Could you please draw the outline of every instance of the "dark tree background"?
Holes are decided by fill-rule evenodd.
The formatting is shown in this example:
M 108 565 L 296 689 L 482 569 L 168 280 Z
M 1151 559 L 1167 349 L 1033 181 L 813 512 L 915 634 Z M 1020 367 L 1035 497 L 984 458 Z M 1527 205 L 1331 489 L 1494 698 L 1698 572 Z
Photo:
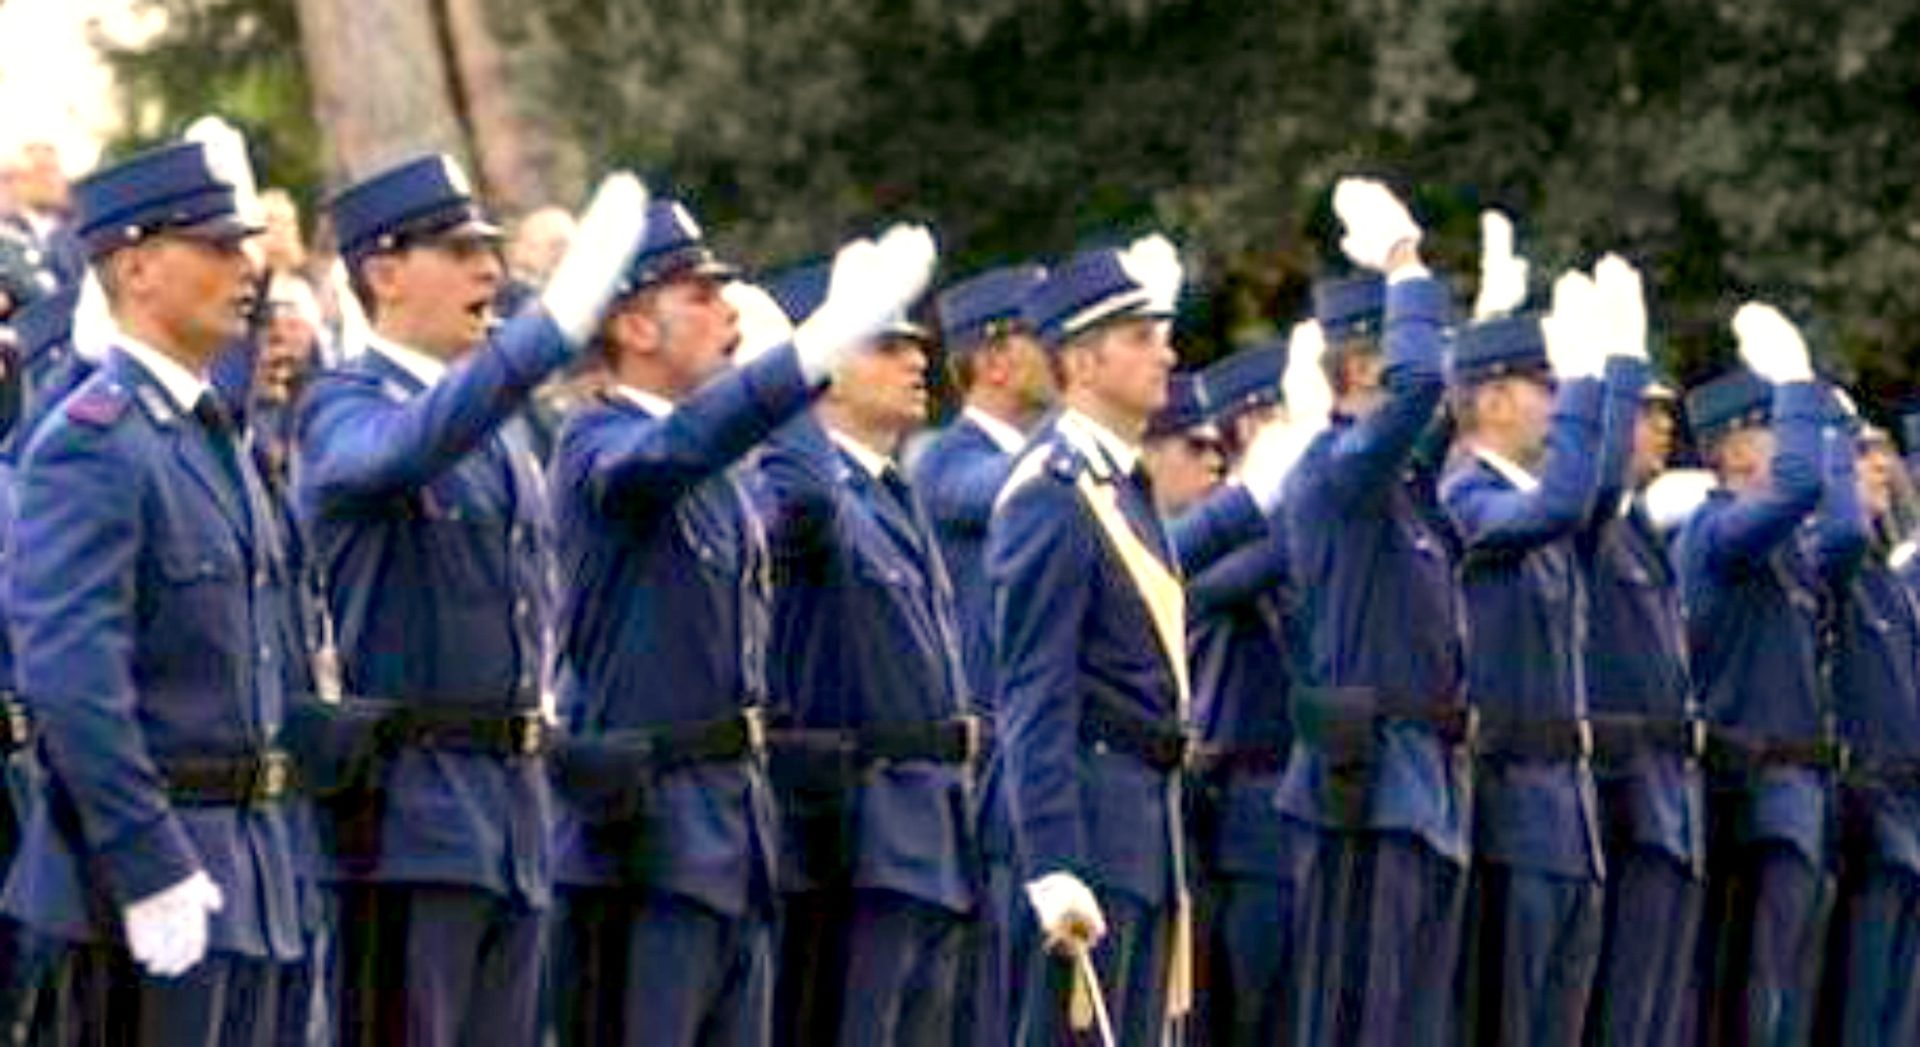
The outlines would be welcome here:
M 1478 209 L 1508 208 L 1543 292 L 1553 270 L 1619 249 L 1648 270 L 1661 361 L 1681 380 L 1697 380 L 1732 360 L 1726 317 L 1748 295 L 1775 299 L 1808 328 L 1820 367 L 1855 384 L 1884 415 L 1903 405 L 1920 380 L 1909 332 L 1920 330 L 1920 218 L 1913 187 L 1920 142 L 1920 2 L 1844 3 L 1834 0 L 1080 0 L 543 0 L 486 0 L 487 22 L 517 106 L 585 156 L 588 171 L 624 164 L 690 200 L 728 250 L 768 267 L 828 250 L 844 234 L 909 216 L 937 223 L 947 277 L 1007 258 L 1060 256 L 1078 244 L 1163 228 L 1183 246 L 1192 278 L 1182 323 L 1186 354 L 1195 362 L 1279 329 L 1304 309 L 1309 280 L 1340 265 L 1326 195 L 1344 171 L 1377 172 L 1409 192 L 1430 229 L 1430 255 L 1456 279 L 1464 306 L 1474 287 Z M 154 135 L 218 103 L 268 132 L 270 176 L 313 197 L 328 171 L 300 73 L 294 0 L 149 0 L 186 17 L 144 54 L 117 56 Z

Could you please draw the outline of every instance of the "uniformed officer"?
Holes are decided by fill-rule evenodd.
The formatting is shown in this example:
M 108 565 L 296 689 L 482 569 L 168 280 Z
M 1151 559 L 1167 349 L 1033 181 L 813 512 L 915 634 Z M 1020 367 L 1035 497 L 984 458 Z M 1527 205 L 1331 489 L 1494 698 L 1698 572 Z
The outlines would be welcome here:
M 788 890 L 779 1023 L 794 1043 L 932 1044 L 950 1039 L 967 918 L 976 903 L 975 832 L 969 790 L 980 752 L 978 715 L 966 688 L 952 588 L 924 505 L 893 457 L 900 440 L 925 420 L 929 332 L 903 319 L 868 331 L 872 346 L 847 358 L 816 409 L 784 430 L 763 462 L 763 477 L 781 540 L 771 663 L 784 726 L 774 741 L 787 825 L 783 889 Z M 842 294 L 863 294 L 902 313 L 916 295 L 933 262 L 932 240 L 922 230 L 901 229 L 881 238 L 877 252 L 900 260 L 870 270 L 850 247 L 836 260 L 823 303 L 812 308 L 822 286 L 818 268 L 799 270 L 782 281 L 781 298 L 794 316 L 839 315 Z
M 1440 497 L 1464 550 L 1460 573 L 1467 626 L 1467 690 L 1480 717 L 1481 749 L 1476 781 L 1474 865 L 1463 1030 L 1468 1042 L 1578 1045 L 1601 944 L 1604 864 L 1582 666 L 1587 596 L 1573 538 L 1590 520 L 1602 470 L 1624 469 L 1627 426 L 1603 426 L 1603 393 L 1632 406 L 1644 381 L 1644 334 L 1614 328 L 1639 307 L 1638 277 L 1617 258 L 1601 262 L 1599 283 L 1576 271 L 1556 283 L 1551 316 L 1519 315 L 1473 323 L 1456 340 L 1451 377 L 1458 432 L 1455 463 L 1442 482 Z
M 1024 886 L 1048 954 L 1031 955 L 1019 1043 L 1056 1044 L 1079 1018 L 1073 983 L 1092 968 L 1122 1044 L 1160 1043 L 1167 1021 L 1190 1012 L 1192 943 L 1180 777 L 1187 755 L 1188 681 L 1182 571 L 1199 569 L 1266 529 L 1262 512 L 1275 509 L 1288 460 L 1267 457 L 1234 484 L 1194 508 L 1170 535 L 1136 466 L 1146 422 L 1165 404 L 1173 354 L 1167 332 L 1182 274 L 1171 244 L 1155 236 L 1122 251 L 1093 249 L 1073 256 L 1029 297 L 1024 313 L 1051 355 L 1064 409 L 1035 437 L 1003 490 L 988 532 L 988 575 L 994 596 L 995 675 L 1011 806 Z
M 21 470 L 13 547 L 35 551 L 12 561 L 10 623 L 19 646 L 18 681 L 35 720 L 49 777 L 6 887 L 5 908 L 37 930 L 75 943 L 87 956 L 75 975 L 72 1035 L 80 1042 L 271 1043 L 277 982 L 301 950 L 293 852 L 285 810 L 287 762 L 272 745 L 283 714 L 285 637 L 289 580 L 280 525 L 207 377 L 213 359 L 243 328 L 253 269 L 240 244 L 259 228 L 244 217 L 252 184 L 241 157 L 192 141 L 159 148 L 98 172 L 78 186 L 79 230 L 113 313 L 112 352 L 35 434 Z
M 1579 538 L 1590 598 L 1584 666 L 1595 733 L 1596 762 L 1608 873 L 1605 934 L 1589 1017 L 1590 1040 L 1603 1044 L 1677 1044 L 1685 1027 L 1693 958 L 1705 895 L 1705 807 L 1699 759 L 1704 740 L 1692 691 L 1678 588 L 1664 535 L 1657 530 L 1642 493 L 1662 471 L 1673 448 L 1675 393 L 1663 383 L 1648 384 L 1631 418 L 1611 415 L 1621 398 L 1611 397 L 1607 425 L 1632 425 L 1633 436 L 1625 484 L 1611 483 L 1604 470 L 1591 526 Z
M 1709 896 L 1702 951 L 1713 950 L 1706 1042 L 1804 1043 L 1809 1035 L 1827 923 L 1832 773 L 1840 762 L 1822 723 L 1827 714 L 1822 676 L 1823 567 L 1798 540 L 1802 525 L 1822 500 L 1822 391 L 1814 384 L 1805 345 L 1791 323 L 1769 306 L 1748 304 L 1732 322 L 1747 369 L 1718 378 L 1689 395 L 1688 413 L 1721 484 L 1682 527 L 1676 546 L 1695 682 L 1710 723 Z
M 1292 737 L 1288 706 L 1293 661 L 1300 649 L 1296 599 L 1288 574 L 1284 526 L 1275 519 L 1268 533 L 1229 554 L 1188 580 L 1189 656 L 1193 682 L 1197 751 L 1193 834 L 1202 893 L 1198 980 L 1200 1020 L 1206 1043 L 1258 1045 L 1284 1043 L 1289 1027 L 1295 915 L 1291 835 L 1271 806 Z M 1225 442 L 1242 451 L 1249 446 L 1254 426 L 1273 421 L 1286 349 L 1272 345 L 1243 351 L 1206 368 L 1199 380 L 1215 426 L 1233 435 Z M 1318 379 L 1317 361 L 1303 358 L 1299 369 Z
M 1913 539 L 1894 525 L 1893 477 L 1902 464 L 1884 432 L 1863 433 L 1858 463 L 1859 501 L 1871 524 L 1872 541 L 1855 577 L 1840 579 L 1831 681 L 1840 736 L 1851 748 L 1853 766 L 1845 801 L 1839 929 L 1831 984 L 1839 988 L 1837 1023 L 1826 1031 L 1832 1041 L 1851 1045 L 1910 1043 L 1920 1040 L 1920 873 L 1920 609 L 1915 603 Z M 1827 510 L 1842 492 L 1830 489 Z
M 563 651 L 572 684 L 562 709 L 571 736 L 562 763 L 563 798 L 558 877 L 567 892 L 560 1016 L 564 1042 L 582 1044 L 766 1044 L 771 1033 L 773 857 L 777 844 L 761 749 L 769 695 L 766 664 L 771 598 L 766 522 L 750 501 L 752 464 L 744 459 L 773 429 L 807 408 L 836 367 L 920 290 L 930 258 L 899 257 L 902 239 L 883 240 L 891 253 L 862 262 L 865 247 L 854 251 L 855 265 L 922 267 L 918 281 L 888 286 L 853 268 L 835 273 L 841 300 L 779 346 L 736 368 L 730 361 L 742 336 L 726 282 L 735 271 L 713 255 L 693 217 L 676 201 L 653 203 L 645 236 L 598 337 L 609 383 L 601 398 L 572 417 L 560 436 L 553 474 L 564 592 Z M 759 301 L 784 326 L 778 307 L 761 295 Z
M 550 816 L 542 703 L 549 672 L 552 570 L 546 491 L 516 412 L 540 379 L 570 361 L 588 342 L 640 239 L 646 193 L 630 175 L 609 178 L 588 210 L 581 237 L 534 308 L 490 332 L 492 300 L 501 278 L 496 228 L 486 220 L 454 160 L 434 155 L 394 167 L 345 189 L 330 205 L 344 257 L 374 329 L 358 360 L 315 381 L 300 413 L 296 489 L 336 631 L 347 701 L 333 710 L 355 745 L 342 771 L 314 752 L 311 773 L 332 797 L 322 826 L 339 886 L 341 987 L 337 1011 L 344 1043 L 533 1043 L 545 909 L 550 897 Z
M 983 717 L 993 715 L 990 595 L 984 573 L 984 545 L 993 503 L 1030 431 L 1053 400 L 1052 380 L 1043 349 L 1025 326 L 1019 310 L 1026 294 L 1046 276 L 1038 265 L 1015 265 L 979 273 L 940 292 L 935 303 L 948 370 L 964 401 L 960 413 L 931 442 L 914 466 L 914 484 L 923 497 L 952 580 L 969 689 Z M 1012 937 L 1025 923 L 1012 921 L 1017 901 L 1000 761 L 990 742 L 976 796 L 983 887 L 969 936 L 954 1043 L 1001 1047 L 1009 1040 L 1018 1010 L 1014 957 L 1025 955 L 1031 943 Z
M 1327 343 L 1322 366 L 1336 398 L 1332 422 L 1297 469 L 1285 502 L 1290 561 L 1310 642 L 1293 689 L 1295 744 L 1277 796 L 1281 813 L 1312 831 L 1296 870 L 1300 920 L 1294 1030 L 1298 1043 L 1451 1043 L 1453 979 L 1466 886 L 1468 782 L 1460 746 L 1466 739 L 1460 613 L 1446 544 L 1422 512 L 1407 470 L 1413 447 L 1433 417 L 1442 393 L 1448 294 L 1421 263 L 1417 247 L 1422 232 L 1402 205 L 1379 183 L 1348 179 L 1334 192 L 1350 258 L 1378 276 L 1317 285 L 1314 304 Z

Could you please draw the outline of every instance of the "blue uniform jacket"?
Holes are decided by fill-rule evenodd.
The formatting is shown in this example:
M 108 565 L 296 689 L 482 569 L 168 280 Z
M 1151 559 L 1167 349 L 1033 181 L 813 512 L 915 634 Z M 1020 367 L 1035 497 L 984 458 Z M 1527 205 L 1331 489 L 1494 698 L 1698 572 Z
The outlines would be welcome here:
M 430 389 L 375 350 L 315 381 L 302 408 L 296 479 L 299 505 L 327 588 L 348 695 L 497 716 L 537 709 L 548 667 L 553 580 L 547 496 L 517 412 L 534 386 L 569 357 L 558 330 L 542 314 L 527 314 L 455 365 Z M 384 778 L 385 807 L 377 854 L 345 853 L 334 840 L 336 874 L 346 879 L 465 886 L 545 903 L 549 897 L 551 802 L 544 761 L 408 748 L 391 761 Z
M 1884 761 L 1910 764 L 1920 760 L 1920 611 L 1913 586 L 1877 552 L 1865 558 L 1856 577 L 1841 582 L 1844 599 L 1840 605 L 1832 680 L 1840 732 L 1853 750 L 1856 763 L 1868 766 Z M 1883 861 L 1920 876 L 1920 796 L 1908 788 L 1876 788 L 1861 795 L 1865 825 L 1875 854 Z
M 1822 392 L 1812 383 L 1786 383 L 1775 388 L 1773 410 L 1776 447 L 1768 492 L 1740 498 L 1719 489 L 1687 520 L 1676 545 L 1695 686 L 1709 720 L 1770 738 L 1807 741 L 1820 737 L 1822 712 L 1819 631 L 1825 587 L 1820 569 L 1844 564 L 1844 540 L 1820 542 L 1834 552 L 1817 558 L 1798 538 L 1803 522 L 1820 507 L 1822 495 Z M 1825 776 L 1808 768 L 1786 767 L 1765 770 L 1752 785 L 1745 839 L 1779 841 L 1797 847 L 1810 863 L 1825 862 L 1830 804 Z M 1864 531 L 1857 519 L 1837 522 L 1837 538 L 1864 543 Z
M 997 495 L 1012 470 L 1015 457 L 1002 449 L 985 429 L 963 414 L 946 427 L 928 447 L 916 465 L 915 485 L 927 507 L 952 581 L 960 630 L 962 658 L 971 695 L 983 715 L 991 715 L 994 701 L 991 592 L 985 570 L 985 549 L 988 526 Z M 1002 861 L 1012 855 L 1013 839 L 1006 808 L 1003 761 L 997 749 L 989 755 L 975 797 L 982 855 Z
M 710 380 L 663 417 L 612 391 L 570 418 L 558 441 L 553 473 L 563 592 L 562 649 L 571 683 L 561 710 L 570 732 L 581 735 L 719 720 L 768 701 L 764 675 L 771 597 L 767 540 L 742 474 L 753 467 L 742 460 L 759 441 L 809 403 L 813 395 L 791 350 L 782 350 Z M 774 830 L 762 775 L 746 761 L 702 763 L 675 769 L 648 782 L 634 832 L 608 839 L 562 804 L 557 879 L 573 885 L 639 884 L 688 897 L 729 916 L 745 913 L 755 887 L 770 884 Z
M 1068 870 L 1096 888 L 1123 891 L 1150 904 L 1160 904 L 1175 886 L 1167 776 L 1132 756 L 1081 736 L 1087 700 L 1094 695 L 1136 719 L 1181 729 L 1176 680 L 1141 593 L 1074 487 L 1083 469 L 1096 484 L 1118 485 L 1118 504 L 1144 546 L 1162 554 L 1174 576 L 1199 570 L 1261 532 L 1266 523 L 1244 489 L 1232 484 L 1166 530 L 1138 485 L 1130 483 L 1098 449 L 1084 449 L 1054 421 L 1032 440 L 993 515 L 988 538 L 988 576 L 993 590 L 1000 740 L 1017 849 L 1028 877 Z
M 222 890 L 226 907 L 211 918 L 210 948 L 254 958 L 295 959 L 302 950 L 292 841 L 285 807 L 174 806 L 156 762 L 168 758 L 256 754 L 271 745 L 284 713 L 285 645 L 291 583 L 279 521 L 257 481 L 245 485 L 221 463 L 209 433 L 141 366 L 117 350 L 42 426 L 20 471 L 13 548 L 33 553 L 11 558 L 9 619 L 17 649 L 17 679 L 39 730 L 49 794 L 33 814 L 6 889 L 6 911 L 42 931 L 78 940 L 117 941 L 121 908 L 204 870 Z
M 1413 279 L 1389 285 L 1385 335 L 1384 404 L 1362 421 L 1341 415 L 1309 448 L 1290 478 L 1285 507 L 1291 564 L 1310 638 L 1296 686 L 1369 687 L 1410 700 L 1463 703 L 1462 612 L 1446 540 L 1421 513 L 1411 486 L 1409 458 L 1444 392 L 1443 362 L 1449 307 L 1446 286 L 1434 279 Z M 1279 809 L 1292 818 L 1321 827 L 1396 830 L 1415 834 L 1436 852 L 1464 865 L 1467 859 L 1465 777 L 1430 727 L 1403 720 L 1380 728 L 1377 778 L 1363 826 L 1350 824 L 1330 783 L 1324 751 L 1298 737 L 1278 794 Z
M 1628 435 L 1601 424 L 1602 383 L 1581 378 L 1562 383 L 1550 423 L 1545 460 L 1537 488 L 1523 489 L 1480 454 L 1466 453 L 1441 484 L 1441 500 L 1463 544 L 1462 591 L 1467 614 L 1469 696 L 1487 723 L 1582 721 L 1588 712 L 1580 665 L 1586 628 L 1586 593 L 1572 540 L 1591 515 L 1601 461 L 1621 458 L 1604 448 Z M 1487 860 L 1562 876 L 1599 878 L 1604 872 L 1595 784 L 1586 762 L 1546 762 L 1521 757 L 1486 763 L 1475 802 L 1476 847 Z
M 916 496 L 903 503 L 862 465 L 833 445 L 817 421 L 807 414 L 780 430 L 762 461 L 761 479 L 775 534 L 777 589 L 769 679 L 779 709 L 802 729 L 855 729 L 869 724 L 943 722 L 969 710 L 950 583 L 930 526 Z M 798 890 L 843 887 L 891 890 L 960 913 L 973 906 L 975 837 L 965 769 L 956 764 L 912 760 L 874 763 L 851 772 L 781 782 L 788 830 L 783 843 L 782 888 Z
M 1189 649 L 1198 736 L 1207 744 L 1228 749 L 1269 748 L 1284 757 L 1292 748 L 1292 732 L 1288 705 L 1292 663 L 1304 641 L 1287 570 L 1287 540 L 1282 523 L 1276 520 L 1267 534 L 1224 556 L 1188 581 Z M 1211 839 L 1201 839 L 1201 862 L 1214 875 L 1272 878 L 1283 869 L 1282 827 L 1272 808 L 1279 771 L 1238 769 L 1217 777 L 1209 790 Z

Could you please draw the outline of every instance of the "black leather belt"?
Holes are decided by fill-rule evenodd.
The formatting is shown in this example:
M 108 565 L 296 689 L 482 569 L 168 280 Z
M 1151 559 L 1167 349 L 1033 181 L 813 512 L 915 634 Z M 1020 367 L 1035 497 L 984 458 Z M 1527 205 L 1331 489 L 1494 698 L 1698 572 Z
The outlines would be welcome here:
M 1594 752 L 1594 734 L 1591 724 L 1583 719 L 1527 719 L 1500 717 L 1487 717 L 1483 715 L 1480 731 L 1479 754 L 1483 759 L 1495 761 L 1517 759 L 1545 762 L 1575 762 L 1591 759 Z
M 1901 792 L 1920 792 L 1920 757 L 1874 757 L 1859 755 L 1854 757 L 1847 778 L 1847 784 L 1856 788 L 1891 790 Z
M 1188 757 L 1188 765 L 1197 774 L 1205 776 L 1227 775 L 1236 773 L 1257 774 L 1276 774 L 1285 767 L 1286 749 L 1278 743 L 1236 745 L 1203 743 L 1192 745 Z
M 214 757 L 174 757 L 158 761 L 172 802 L 184 806 L 252 806 L 280 802 L 290 797 L 295 790 L 294 763 L 287 753 L 278 749 L 268 749 L 257 753 Z
M 1159 772 L 1168 773 L 1189 766 L 1195 746 L 1192 739 L 1177 723 L 1146 719 L 1116 709 L 1103 701 L 1091 700 L 1081 721 L 1080 735 L 1083 742 L 1121 752 L 1137 759 Z
M 545 754 L 552 747 L 554 731 L 538 711 L 504 713 L 471 711 L 449 708 L 402 707 L 388 714 L 380 729 L 394 745 L 443 750 L 505 758 L 528 758 Z
M 1846 774 L 1850 767 L 1850 751 L 1844 742 L 1829 738 L 1807 739 L 1785 739 L 1761 735 L 1739 728 L 1711 725 L 1707 733 L 1706 760 L 1709 768 L 1718 773 L 1748 773 L 1774 767 L 1800 767 Z
M 983 757 L 991 740 L 986 722 L 975 716 L 962 716 L 947 720 L 874 724 L 845 729 L 785 727 L 768 730 L 767 743 L 772 750 L 805 758 L 832 757 L 864 764 L 877 762 L 922 760 L 942 763 L 971 764 Z
M 1329 738 L 1337 746 L 1343 741 L 1351 743 L 1353 729 L 1383 722 L 1401 721 L 1424 724 L 1434 730 L 1443 742 L 1454 747 L 1473 744 L 1477 733 L 1477 712 L 1457 696 L 1428 699 L 1420 699 L 1367 686 L 1299 687 L 1293 690 L 1295 727 L 1311 739 Z
M 1656 717 L 1638 714 L 1600 713 L 1589 716 L 1592 728 L 1595 761 L 1607 767 L 1623 767 L 1639 754 L 1651 752 L 1700 759 L 1706 755 L 1708 731 L 1705 721 L 1691 718 Z
M 657 771 L 703 763 L 732 762 L 763 753 L 767 744 L 765 724 L 758 709 L 749 709 L 738 715 L 697 722 L 636 729 L 623 729 L 566 738 L 558 748 L 569 756 L 587 754 Z

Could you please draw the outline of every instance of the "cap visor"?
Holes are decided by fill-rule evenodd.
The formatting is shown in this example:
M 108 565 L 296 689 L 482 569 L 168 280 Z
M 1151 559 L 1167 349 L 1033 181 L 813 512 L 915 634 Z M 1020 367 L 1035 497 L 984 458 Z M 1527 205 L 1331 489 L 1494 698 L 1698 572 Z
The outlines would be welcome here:
M 224 215 L 188 225 L 170 227 L 162 231 L 171 234 L 194 239 L 224 243 L 236 242 L 264 233 L 264 227 L 245 221 L 237 216 Z

